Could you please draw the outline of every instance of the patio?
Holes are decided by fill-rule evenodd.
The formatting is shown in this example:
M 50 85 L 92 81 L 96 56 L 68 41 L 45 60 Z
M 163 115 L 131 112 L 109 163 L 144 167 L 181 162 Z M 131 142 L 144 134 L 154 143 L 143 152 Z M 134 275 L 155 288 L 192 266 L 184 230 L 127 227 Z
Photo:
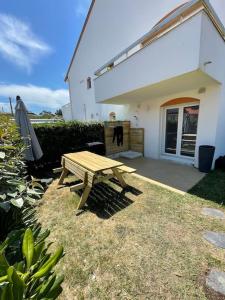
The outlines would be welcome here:
M 200 173 L 197 169 L 192 166 L 183 164 L 176 163 L 168 160 L 159 160 L 147 158 L 128 159 L 120 158 L 116 160 L 118 160 L 124 163 L 124 164 L 138 170 L 135 175 L 141 179 L 146 180 L 149 182 L 179 193 L 183 194 L 189 190 L 199 182 L 205 175 L 204 173 Z

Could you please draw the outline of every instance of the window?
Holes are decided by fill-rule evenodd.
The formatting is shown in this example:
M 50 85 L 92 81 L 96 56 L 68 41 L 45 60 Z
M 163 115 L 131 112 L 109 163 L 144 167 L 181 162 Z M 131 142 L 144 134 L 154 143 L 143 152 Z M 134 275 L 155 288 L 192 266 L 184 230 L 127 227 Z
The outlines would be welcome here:
M 87 79 L 87 89 L 91 89 L 91 84 L 92 86 L 91 79 L 89 76 Z

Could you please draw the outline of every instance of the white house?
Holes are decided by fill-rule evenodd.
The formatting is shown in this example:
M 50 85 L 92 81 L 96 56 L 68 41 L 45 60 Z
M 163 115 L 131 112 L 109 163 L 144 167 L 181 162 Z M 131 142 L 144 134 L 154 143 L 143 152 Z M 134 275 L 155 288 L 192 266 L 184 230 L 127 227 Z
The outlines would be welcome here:
M 72 119 L 87 120 L 109 120 L 109 112 L 115 112 L 118 120 L 130 120 L 133 126 L 143 127 L 145 131 L 145 156 L 155 158 L 168 158 L 183 162 L 194 163 L 197 167 L 198 146 L 204 144 L 216 146 L 215 158 L 225 154 L 225 32 L 223 24 L 225 20 L 225 0 L 195 0 L 191 1 L 167 0 L 150 1 L 146 0 L 97 0 L 92 3 L 68 70 L 66 77 L 69 86 L 71 115 Z

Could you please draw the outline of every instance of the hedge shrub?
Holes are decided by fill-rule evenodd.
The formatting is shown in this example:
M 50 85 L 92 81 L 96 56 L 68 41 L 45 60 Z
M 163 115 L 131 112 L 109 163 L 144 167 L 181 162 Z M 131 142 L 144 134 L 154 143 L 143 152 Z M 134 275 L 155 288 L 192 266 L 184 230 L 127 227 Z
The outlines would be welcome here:
M 61 284 L 63 280 L 63 276 L 56 276 L 53 269 L 63 254 L 63 249 L 61 246 L 52 256 L 48 249 L 51 244 L 44 243 L 50 232 L 49 230 L 42 231 L 41 226 L 37 221 L 35 207 L 43 194 L 43 186 L 36 180 L 27 175 L 26 166 L 23 160 L 23 154 L 24 148 L 23 141 L 20 137 L 15 123 L 8 116 L 0 115 L 0 300 L 3 300 L 56 299 L 62 290 Z M 50 181 L 46 179 L 41 181 L 46 184 Z
M 82 151 L 87 149 L 86 143 L 97 142 L 104 142 L 104 126 L 102 123 L 86 122 L 80 122 L 74 121 L 72 122 L 62 122 L 50 124 L 37 124 L 34 126 L 35 130 L 37 136 L 44 154 L 42 161 L 45 164 L 50 164 L 59 163 L 62 155 L 66 153 Z
M 24 210 L 29 207 L 29 211 L 31 212 L 37 201 L 36 200 L 41 198 L 43 191 L 42 185 L 32 181 L 32 179 L 27 175 L 26 168 L 23 157 L 24 146 L 18 132 L 16 125 L 9 117 L 0 115 L 0 241 L 2 241 L 7 235 L 12 230 L 18 229 L 25 226 L 24 215 Z

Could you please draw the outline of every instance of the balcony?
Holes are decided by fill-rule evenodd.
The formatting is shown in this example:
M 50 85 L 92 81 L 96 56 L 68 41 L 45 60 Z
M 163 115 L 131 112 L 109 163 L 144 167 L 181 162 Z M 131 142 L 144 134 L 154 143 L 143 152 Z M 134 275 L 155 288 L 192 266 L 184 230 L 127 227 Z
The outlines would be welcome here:
M 224 75 L 217 72 L 220 61 L 220 57 L 212 52 L 213 43 L 223 42 L 206 13 L 202 9 L 190 17 L 177 21 L 172 27 L 150 39 L 145 36 L 122 52 L 96 72 L 95 85 L 95 95 L 97 103 L 101 103 L 124 104 L 133 101 L 144 101 L 149 99 L 168 95 L 174 93 L 202 87 L 215 82 L 219 82 Z M 203 39 L 205 33 L 208 39 Z

